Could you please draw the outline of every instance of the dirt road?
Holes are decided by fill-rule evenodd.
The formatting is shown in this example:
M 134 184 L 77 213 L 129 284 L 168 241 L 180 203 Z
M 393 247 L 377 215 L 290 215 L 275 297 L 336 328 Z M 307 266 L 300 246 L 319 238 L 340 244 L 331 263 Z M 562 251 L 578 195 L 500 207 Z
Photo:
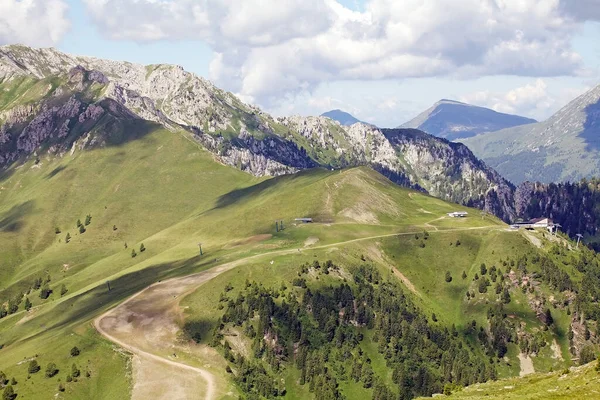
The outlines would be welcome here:
M 218 266 L 203 272 L 155 283 L 95 319 L 94 325 L 100 334 L 133 354 L 134 383 L 132 395 L 133 399 L 173 399 L 180 400 L 203 397 L 208 400 L 214 400 L 220 392 L 216 386 L 215 377 L 206 369 L 191 366 L 176 360 L 176 350 L 177 334 L 182 321 L 182 316 L 179 306 L 180 299 L 215 277 L 252 259 L 297 253 L 299 249 L 284 249 L 255 255 Z M 311 247 L 308 251 L 339 246 L 351 243 L 404 235 L 414 235 L 415 231 L 359 238 L 337 243 Z M 441 230 L 432 233 L 502 228 L 496 225 L 482 227 Z

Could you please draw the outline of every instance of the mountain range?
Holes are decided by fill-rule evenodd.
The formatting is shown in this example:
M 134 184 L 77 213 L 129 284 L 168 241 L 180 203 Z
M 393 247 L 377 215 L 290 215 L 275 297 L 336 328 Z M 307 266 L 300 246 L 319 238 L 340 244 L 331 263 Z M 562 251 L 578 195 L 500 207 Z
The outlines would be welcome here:
M 442 99 L 431 107 L 411 120 L 401 125 L 400 128 L 413 128 L 422 130 L 435 136 L 453 140 L 471 137 L 484 132 L 492 132 L 511 127 L 535 123 L 536 121 L 532 119 L 514 115 L 502 113 L 486 108 L 472 105 L 452 100 Z
M 370 165 L 397 183 L 422 190 L 448 200 L 476 205 L 495 213 L 507 220 L 512 217 L 510 186 L 502 177 L 479 160 L 465 146 L 409 129 L 384 130 L 362 123 L 345 126 L 327 117 L 291 117 L 274 118 L 256 107 L 245 104 L 233 95 L 216 87 L 208 81 L 173 65 L 142 65 L 69 55 L 53 49 L 34 49 L 22 46 L 0 47 L 0 80 L 5 92 L 0 103 L 0 163 L 6 166 L 22 158 L 43 150 L 58 155 L 86 147 L 101 146 L 112 140 L 117 140 L 128 120 L 143 120 L 161 125 L 170 130 L 186 130 L 199 143 L 214 154 L 219 161 L 257 176 L 275 176 L 315 167 L 339 168 L 362 165 Z
M 68 55 L 53 49 L 7 46 L 0 48 L 0 378 L 4 398 L 199 398 L 404 399 L 442 394 L 468 398 L 524 398 L 548 396 L 583 398 L 600 388 L 594 366 L 572 367 L 593 362 L 600 339 L 600 256 L 562 233 L 510 229 L 503 221 L 544 216 L 557 219 L 567 233 L 597 233 L 600 184 L 597 180 L 565 185 L 523 184 L 516 188 L 463 145 L 412 128 L 382 129 L 359 122 L 347 127 L 327 117 L 273 117 L 202 78 L 173 65 L 143 65 Z M 545 375 L 515 379 L 535 372 Z
M 542 122 L 506 129 L 492 133 L 483 134 L 462 141 L 478 156 L 508 179 L 517 184 L 524 181 L 558 182 L 573 181 L 600 175 L 600 85 L 573 100 L 547 120 Z

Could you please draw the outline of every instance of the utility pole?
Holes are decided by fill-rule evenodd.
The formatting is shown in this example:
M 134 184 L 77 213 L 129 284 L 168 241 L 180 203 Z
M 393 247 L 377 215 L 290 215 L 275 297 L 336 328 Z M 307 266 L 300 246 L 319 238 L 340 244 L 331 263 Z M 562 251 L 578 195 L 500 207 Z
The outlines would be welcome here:
M 583 235 L 579 233 L 577 234 L 576 235 L 578 239 L 577 242 L 577 248 L 578 248 L 581 238 L 583 238 Z
M 201 257 L 203 254 L 202 247 L 202 243 L 198 243 L 199 249 L 199 253 Z

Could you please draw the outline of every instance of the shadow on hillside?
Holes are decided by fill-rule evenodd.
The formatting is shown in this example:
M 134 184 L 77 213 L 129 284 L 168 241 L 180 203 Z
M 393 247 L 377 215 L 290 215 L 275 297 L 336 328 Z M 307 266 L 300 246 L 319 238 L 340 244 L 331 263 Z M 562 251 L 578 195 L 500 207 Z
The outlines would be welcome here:
M 18 232 L 22 227 L 23 223 L 22 221 L 24 217 L 34 209 L 34 205 L 33 201 L 29 201 L 12 207 L 9 211 L 1 215 L 0 216 L 0 232 Z
M 583 132 L 578 136 L 583 138 L 586 144 L 586 150 L 591 151 L 600 151 L 600 100 L 593 104 L 588 105 L 585 109 L 586 116 L 586 120 L 584 123 L 584 128 Z
M 319 177 L 321 179 L 325 178 L 329 175 L 327 170 L 322 168 L 313 168 L 315 169 L 304 170 L 294 174 L 275 177 L 267 180 L 255 185 L 246 188 L 234 190 L 220 197 L 213 208 L 213 210 L 227 207 L 240 202 L 248 201 L 259 196 L 274 187 L 281 185 L 289 185 L 293 187 L 295 182 L 309 174 L 315 177 Z
M 52 178 L 67 168 L 64 166 L 58 166 L 45 176 L 45 179 L 48 180 Z

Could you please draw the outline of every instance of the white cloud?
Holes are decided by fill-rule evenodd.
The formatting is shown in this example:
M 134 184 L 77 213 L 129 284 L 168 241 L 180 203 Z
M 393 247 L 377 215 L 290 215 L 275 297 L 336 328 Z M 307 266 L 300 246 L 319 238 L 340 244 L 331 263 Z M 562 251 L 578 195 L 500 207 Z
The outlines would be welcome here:
M 547 83 L 542 79 L 537 79 L 536 81 L 521 87 L 515 88 L 503 93 L 486 91 L 481 91 L 468 94 L 461 97 L 460 100 L 467 103 L 487 107 L 499 112 L 539 117 L 544 116 L 552 109 L 555 104 L 555 100 L 547 91 Z
M 70 23 L 67 17 L 68 5 L 62 0 L 0 0 L 0 45 L 5 44 L 23 44 L 35 46 L 50 46 L 55 44 L 60 40 L 70 27 Z
M 462 78 L 504 74 L 523 76 L 554 76 L 579 74 L 583 66 L 581 57 L 571 48 L 570 39 L 580 24 L 559 0 L 367 0 L 361 11 L 349 10 L 334 0 L 283 0 L 267 2 L 260 0 L 85 0 L 96 22 L 107 36 L 117 39 L 130 39 L 142 41 L 165 39 L 196 39 L 209 43 L 216 54 L 210 65 L 210 77 L 223 87 L 268 106 L 285 96 L 310 91 L 323 82 L 339 80 L 374 80 L 449 75 Z M 589 0 L 587 7 L 594 7 L 597 0 Z

